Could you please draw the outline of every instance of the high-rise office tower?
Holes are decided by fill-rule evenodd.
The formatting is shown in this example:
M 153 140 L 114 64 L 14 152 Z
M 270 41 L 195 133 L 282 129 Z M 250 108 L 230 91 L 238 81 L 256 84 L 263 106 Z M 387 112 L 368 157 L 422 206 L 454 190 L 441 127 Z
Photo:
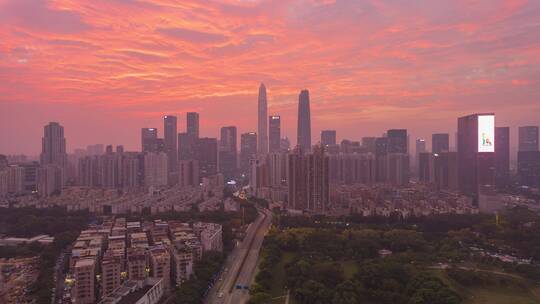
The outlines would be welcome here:
M 265 84 L 261 83 L 259 88 L 258 101 L 258 153 L 263 154 L 268 153 L 268 137 L 267 122 L 266 120 L 268 116 L 267 113 L 267 100 L 266 89 Z
M 234 126 L 221 127 L 221 135 L 219 149 L 219 163 L 220 171 L 226 179 L 231 179 L 236 177 L 238 165 L 237 162 L 237 128 Z
M 7 157 L 4 155 L 0 155 L 0 170 L 2 170 L 6 168 L 7 168 L 9 163 Z
M 280 151 L 281 142 L 280 121 L 281 121 L 280 116 L 276 115 L 272 115 L 274 116 L 269 116 L 269 152 L 272 153 L 276 153 Z
M 434 154 L 425 152 L 420 152 L 418 155 L 418 173 L 419 181 L 422 182 L 429 183 L 433 181 L 434 173 L 433 174 L 434 164 Z
M 250 171 L 250 160 L 254 158 L 257 153 L 257 134 L 254 132 L 248 132 L 250 133 L 245 133 L 241 135 L 240 152 L 240 166 L 242 174 L 248 175 Z
M 280 151 L 283 152 L 288 152 L 290 149 L 290 141 L 288 137 L 284 137 L 286 138 L 281 138 L 280 143 Z
M 376 182 L 385 182 L 387 178 L 387 170 L 388 138 L 386 137 L 380 137 L 375 140 L 375 146 L 376 176 Z
M 427 151 L 426 148 L 426 141 L 423 139 L 417 139 L 416 142 L 416 154 L 423 153 Z
M 40 156 L 40 161 L 41 165 L 55 165 L 61 168 L 65 176 L 67 165 L 66 140 L 64 137 L 64 129 L 59 123 L 55 122 L 51 122 L 44 127 L 44 135 L 42 139 L 42 152 Z
M 375 154 L 376 150 L 376 142 L 377 138 L 375 137 L 363 137 L 361 142 L 363 150 L 366 152 Z
M 528 186 L 540 186 L 540 162 L 539 139 L 539 130 L 538 126 L 526 126 L 519 128 L 519 140 L 518 163 L 518 175 L 520 184 Z
M 519 151 L 539 151 L 539 126 L 525 126 L 519 128 Z
M 200 175 L 201 178 L 216 175 L 218 171 L 218 146 L 216 138 L 199 138 L 197 141 L 196 154 L 195 156 L 199 163 Z
M 311 128 L 310 107 L 309 90 L 302 90 L 299 95 L 298 114 L 297 140 L 297 145 L 301 147 L 302 151 L 306 153 L 311 151 Z
M 519 181 L 521 185 L 536 187 L 540 186 L 540 151 L 518 151 L 518 173 Z
M 142 128 L 141 131 L 141 151 L 144 152 L 157 152 L 157 148 L 158 130 L 157 128 Z
M 168 166 L 167 166 L 169 174 L 178 170 L 177 165 L 178 156 L 177 149 L 177 116 L 165 115 L 164 118 L 164 141 L 165 151 L 168 157 Z
M 396 185 L 402 186 L 407 185 L 409 181 L 410 167 L 408 149 L 408 137 L 406 129 L 392 129 L 387 131 L 387 141 L 386 170 L 386 181 Z
M 443 152 L 448 152 L 449 150 L 449 134 L 447 133 L 439 133 L 437 134 L 432 134 L 432 153 L 439 154 Z
M 336 134 L 336 130 L 325 130 L 321 131 L 321 145 L 325 147 L 328 146 L 337 144 Z
M 418 168 L 419 164 L 419 157 L 421 153 L 425 153 L 426 151 L 426 141 L 423 139 L 417 139 L 416 142 L 415 156 L 414 159 L 415 165 L 413 165 L 413 168 Z M 419 172 L 414 172 L 417 173 Z
M 504 187 L 509 185 L 510 181 L 510 127 L 496 127 L 495 130 L 495 156 L 496 160 L 495 163 L 496 185 L 499 187 Z
M 408 142 L 407 129 L 393 129 L 387 131 L 387 137 L 388 141 L 387 152 L 390 153 L 397 153 L 408 154 L 408 146 L 407 142 Z
M 492 113 L 474 114 L 458 118 L 458 176 L 459 190 L 463 193 L 477 199 L 480 186 L 487 185 L 495 185 L 495 115 Z
M 179 133 L 178 136 L 178 156 L 179 160 L 191 160 L 195 159 L 195 155 L 196 143 L 198 139 L 192 136 L 187 133 Z
M 193 112 L 188 112 L 186 115 L 186 133 L 191 136 L 195 138 L 199 138 L 199 113 Z

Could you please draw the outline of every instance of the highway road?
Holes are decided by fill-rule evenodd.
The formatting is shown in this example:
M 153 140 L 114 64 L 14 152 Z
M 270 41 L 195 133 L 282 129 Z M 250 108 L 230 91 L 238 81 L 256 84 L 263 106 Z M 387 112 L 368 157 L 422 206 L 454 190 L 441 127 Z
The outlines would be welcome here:
M 241 304 L 246 303 L 249 299 L 249 291 L 244 289 L 237 289 L 236 285 L 246 286 L 250 286 L 254 278 L 260 250 L 264 238 L 270 227 L 272 218 L 271 212 L 267 210 L 259 209 L 259 215 L 255 221 L 247 228 L 246 235 L 241 243 L 230 254 L 225 264 L 225 270 L 220 277 L 205 299 L 205 303 L 210 304 Z

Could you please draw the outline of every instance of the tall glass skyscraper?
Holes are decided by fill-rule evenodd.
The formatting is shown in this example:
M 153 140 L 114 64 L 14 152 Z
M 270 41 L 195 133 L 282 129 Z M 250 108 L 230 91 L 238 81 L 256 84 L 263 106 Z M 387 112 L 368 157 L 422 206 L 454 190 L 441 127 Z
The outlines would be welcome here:
M 268 141 L 267 118 L 267 102 L 266 87 L 262 82 L 259 88 L 258 103 L 258 153 L 263 154 L 268 153 Z
M 302 90 L 299 95 L 298 114 L 297 142 L 297 145 L 301 147 L 302 151 L 309 152 L 311 151 L 311 128 L 310 109 L 309 90 Z
M 280 151 L 281 141 L 281 133 L 280 124 L 281 118 L 277 115 L 272 115 L 274 116 L 269 116 L 269 151 L 272 153 L 276 153 Z
M 164 118 L 164 145 L 165 151 L 168 157 L 168 172 L 174 172 L 178 171 L 177 164 L 178 155 L 177 152 L 177 116 L 165 115 Z

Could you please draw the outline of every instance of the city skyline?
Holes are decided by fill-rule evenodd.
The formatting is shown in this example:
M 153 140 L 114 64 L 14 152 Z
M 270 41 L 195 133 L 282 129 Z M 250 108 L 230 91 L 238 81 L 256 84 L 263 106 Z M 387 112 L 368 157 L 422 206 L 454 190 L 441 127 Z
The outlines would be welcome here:
M 407 128 L 412 136 L 429 140 L 433 133 L 456 133 L 455 118 L 469 113 L 496 112 L 498 126 L 511 126 L 511 142 L 515 151 L 518 126 L 539 124 L 538 79 L 540 73 L 538 53 L 540 46 L 537 22 L 540 3 L 531 1 L 511 2 L 478 1 L 472 4 L 451 1 L 435 4 L 419 2 L 394 3 L 359 1 L 247 1 L 222 1 L 202 4 L 188 1 L 178 5 L 171 1 L 95 2 L 84 6 L 73 1 L 7 1 L 0 3 L 0 13 L 5 25 L 0 31 L 5 38 L 0 46 L 0 97 L 0 151 L 9 154 L 22 153 L 35 155 L 39 153 L 40 128 L 51 121 L 59 121 L 66 129 L 68 151 L 94 143 L 123 144 L 127 150 L 135 150 L 140 144 L 137 134 L 142 127 L 160 127 L 162 115 L 167 114 L 183 117 L 184 112 L 200 112 L 202 136 L 218 137 L 221 126 L 236 125 L 239 133 L 257 132 L 257 84 L 266 83 L 268 98 L 268 113 L 282 116 L 282 134 L 294 140 L 296 135 L 297 94 L 304 88 L 311 92 L 312 143 L 317 142 L 321 130 L 336 129 L 338 140 L 345 138 L 358 140 L 363 136 L 378 136 L 387 128 Z

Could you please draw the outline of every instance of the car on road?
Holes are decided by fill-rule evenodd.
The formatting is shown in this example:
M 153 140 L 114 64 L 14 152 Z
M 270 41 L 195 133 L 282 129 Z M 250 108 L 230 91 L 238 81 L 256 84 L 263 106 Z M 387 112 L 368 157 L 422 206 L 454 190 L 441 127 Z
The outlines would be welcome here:
M 223 298 L 224 295 L 223 292 L 221 292 L 218 294 L 218 298 Z
M 237 284 L 235 287 L 237 289 L 242 289 L 242 285 Z

